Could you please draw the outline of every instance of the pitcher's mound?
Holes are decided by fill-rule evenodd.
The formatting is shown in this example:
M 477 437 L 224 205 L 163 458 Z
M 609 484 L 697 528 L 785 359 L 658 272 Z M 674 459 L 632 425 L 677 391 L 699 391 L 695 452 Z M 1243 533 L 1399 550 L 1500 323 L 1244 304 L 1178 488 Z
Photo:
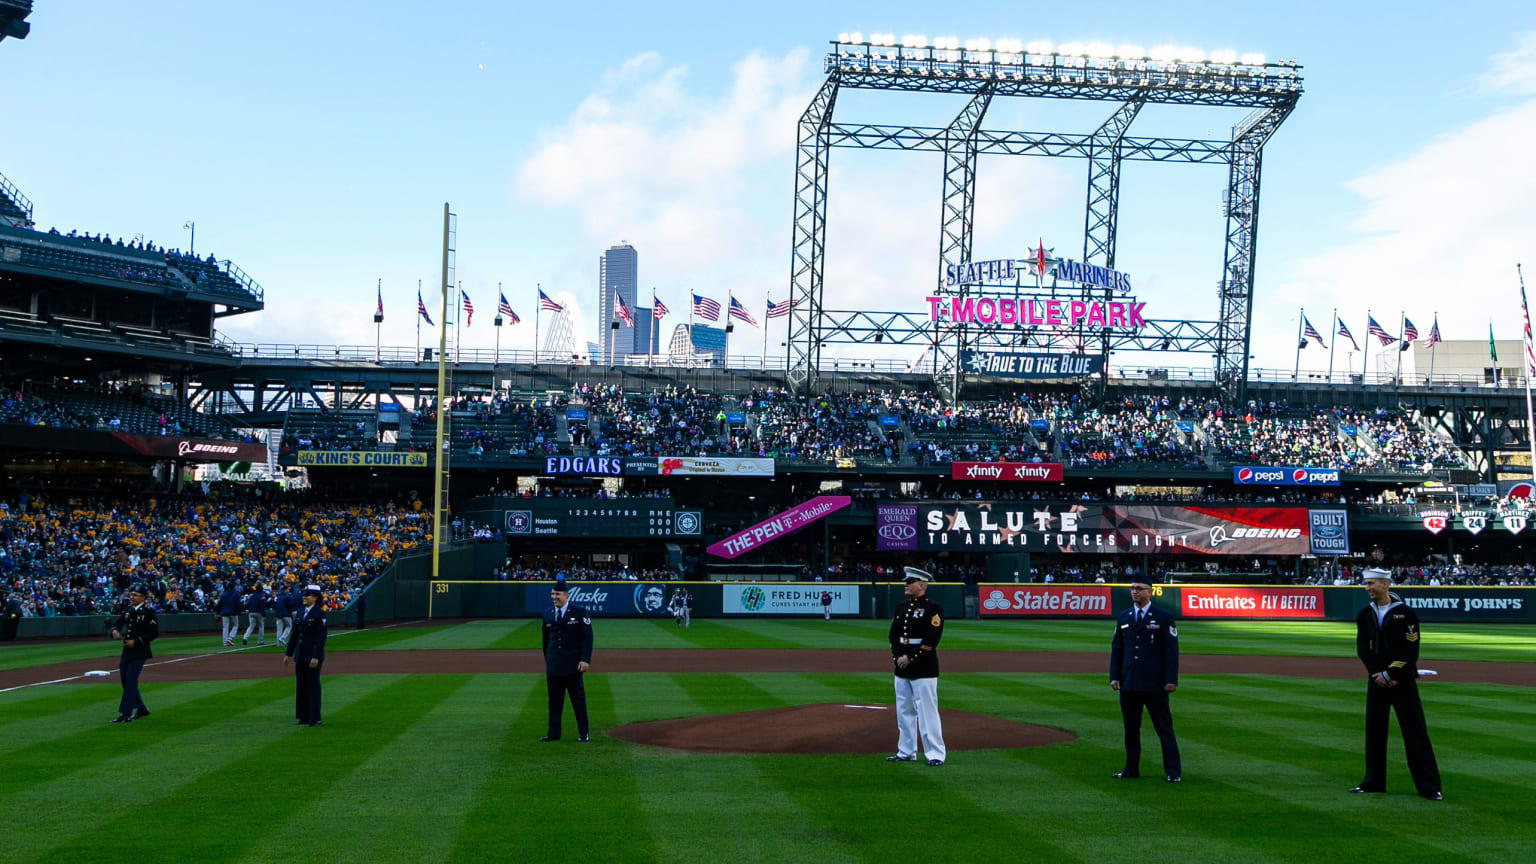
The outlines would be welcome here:
M 873 754 L 895 752 L 897 732 L 894 706 L 845 704 L 815 704 L 736 713 L 627 724 L 607 731 L 608 735 L 625 741 L 681 750 L 711 753 Z M 1041 746 L 1075 740 L 1075 735 L 1062 729 L 1013 722 L 986 715 L 940 708 L 945 746 L 950 750 L 1001 749 Z

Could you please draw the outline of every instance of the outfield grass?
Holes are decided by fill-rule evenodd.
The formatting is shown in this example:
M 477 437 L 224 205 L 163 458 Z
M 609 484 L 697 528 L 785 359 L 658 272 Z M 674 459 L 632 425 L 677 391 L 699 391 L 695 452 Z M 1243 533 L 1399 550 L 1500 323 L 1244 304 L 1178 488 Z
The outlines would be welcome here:
M 890 703 L 889 675 L 873 674 L 595 674 L 587 677 L 595 742 L 543 744 L 544 688 L 540 675 L 327 676 L 324 728 L 292 727 L 292 679 L 148 684 L 149 719 L 126 726 L 107 725 L 119 692 L 112 684 L 54 685 L 0 694 L 0 806 L 11 816 L 0 844 L 0 862 L 114 860 L 255 862 L 290 857 L 321 861 L 707 861 L 711 862 L 1120 861 L 1141 858 L 1256 862 L 1358 860 L 1364 842 L 1390 861 L 1529 861 L 1536 853 L 1530 801 L 1536 800 L 1536 702 L 1527 688 L 1436 682 L 1422 691 L 1448 799 L 1438 805 L 1414 797 L 1394 731 L 1387 796 L 1347 795 L 1361 773 L 1363 692 L 1359 682 L 1256 676 L 1189 676 L 1173 700 L 1187 782 L 1175 787 L 1156 780 L 1157 740 L 1146 728 L 1143 781 L 1110 781 L 1122 758 L 1116 697 L 1098 675 L 948 674 L 939 688 L 945 706 L 1070 729 L 1079 740 L 1043 749 L 953 752 L 945 767 L 885 763 L 877 756 L 702 756 L 628 744 L 600 734 L 618 723 L 822 702 Z M 873 622 L 701 621 L 685 634 L 648 620 L 601 623 L 599 647 L 877 647 L 884 627 Z M 1186 652 L 1216 640 L 1232 653 L 1347 653 L 1351 640 L 1336 625 L 1239 623 L 1182 627 Z M 336 649 L 528 647 L 538 636 L 534 622 L 498 622 L 368 631 L 335 640 Z M 956 622 L 945 647 L 1104 650 L 1103 622 Z M 1441 626 L 1426 636 L 1426 656 L 1440 656 L 1431 636 L 1445 635 L 1447 650 L 1503 653 L 1499 659 L 1531 659 L 1526 630 Z

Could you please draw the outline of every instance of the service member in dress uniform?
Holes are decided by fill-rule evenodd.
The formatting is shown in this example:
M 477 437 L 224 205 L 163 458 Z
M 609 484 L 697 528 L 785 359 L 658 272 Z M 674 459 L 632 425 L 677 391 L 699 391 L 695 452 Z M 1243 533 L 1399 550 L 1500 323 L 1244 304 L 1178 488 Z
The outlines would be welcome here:
M 568 692 L 577 726 L 578 742 L 589 742 L 589 728 L 583 680 L 583 675 L 590 667 L 593 645 L 593 631 L 589 614 L 585 609 L 569 602 L 568 584 L 561 579 L 551 589 L 552 608 L 543 613 L 542 643 L 546 664 L 546 678 L 548 694 L 548 732 L 539 740 L 547 742 L 560 740 L 565 697 Z
M 302 596 L 303 607 L 297 617 L 283 657 L 283 665 L 294 664 L 296 677 L 296 719 L 293 725 L 305 725 L 316 727 L 321 725 L 321 694 L 320 673 L 325 657 L 325 645 L 328 631 L 326 614 L 321 601 L 323 594 L 319 585 L 309 584 L 304 589 Z
M 1176 622 L 1170 613 L 1151 605 L 1151 586 L 1145 582 L 1131 583 L 1132 605 L 1116 617 L 1110 662 L 1110 686 L 1118 692 L 1123 722 L 1126 757 L 1124 768 L 1112 776 L 1117 779 L 1139 778 L 1141 716 L 1144 708 L 1150 718 L 1161 743 L 1165 781 L 1173 783 L 1181 782 L 1181 759 L 1172 724 L 1169 697 L 1177 689 L 1178 669 L 1178 646 Z
M 939 668 L 936 649 L 942 634 L 943 619 L 940 605 L 926 597 L 927 586 L 932 579 L 931 573 L 913 567 L 905 567 L 905 601 L 897 606 L 888 633 L 894 665 L 894 681 L 899 735 L 897 752 L 886 759 L 891 762 L 914 761 L 916 756 L 919 733 L 928 765 L 937 766 L 944 764 L 946 753 L 936 696 Z
M 153 656 L 149 645 L 158 635 L 158 624 L 155 611 L 147 601 L 149 590 L 145 585 L 137 584 L 130 589 L 130 606 L 117 619 L 111 632 L 112 639 L 121 640 L 122 646 L 119 669 L 122 692 L 118 714 L 112 723 L 126 723 L 147 717 L 150 713 L 142 700 L 139 689 L 139 680 L 145 662 Z
M 1350 791 L 1356 793 L 1385 792 L 1387 742 L 1390 711 L 1395 711 L 1403 739 L 1410 773 L 1419 795 L 1429 800 L 1442 801 L 1441 782 L 1416 683 L 1421 631 L 1415 611 L 1390 592 L 1392 576 L 1388 570 L 1368 568 L 1363 581 L 1371 602 L 1357 614 L 1357 653 L 1369 676 L 1366 705 L 1366 766 L 1364 779 Z

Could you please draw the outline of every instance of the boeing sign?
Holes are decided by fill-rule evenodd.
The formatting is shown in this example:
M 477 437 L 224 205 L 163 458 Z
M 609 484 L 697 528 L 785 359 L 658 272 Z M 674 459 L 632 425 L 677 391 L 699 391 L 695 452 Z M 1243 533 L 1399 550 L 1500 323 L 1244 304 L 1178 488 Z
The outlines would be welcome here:
M 1338 469 L 1332 468 L 1299 467 L 1287 466 L 1234 466 L 1233 471 L 1233 483 L 1237 485 L 1300 486 L 1340 486 L 1340 473 Z

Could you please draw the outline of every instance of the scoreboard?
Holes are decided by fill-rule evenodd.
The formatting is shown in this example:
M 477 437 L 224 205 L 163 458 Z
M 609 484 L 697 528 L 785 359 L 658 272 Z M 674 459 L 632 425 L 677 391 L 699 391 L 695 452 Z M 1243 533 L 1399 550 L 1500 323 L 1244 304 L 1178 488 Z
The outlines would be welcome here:
M 525 499 L 509 505 L 501 522 L 508 537 L 637 538 L 695 537 L 702 535 L 701 510 L 677 510 L 672 501 L 664 499 L 568 500 Z

